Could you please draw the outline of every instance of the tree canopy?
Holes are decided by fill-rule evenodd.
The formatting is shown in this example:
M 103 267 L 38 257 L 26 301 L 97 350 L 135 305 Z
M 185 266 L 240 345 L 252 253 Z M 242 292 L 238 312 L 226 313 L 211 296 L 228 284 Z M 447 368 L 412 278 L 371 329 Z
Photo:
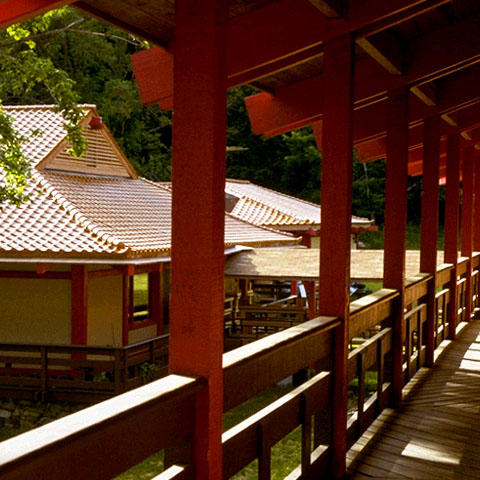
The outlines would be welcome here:
M 69 7 L 65 7 L 0 32 L 0 101 L 4 104 L 17 104 L 54 103 L 65 118 L 67 130 L 74 155 L 81 155 L 86 146 L 77 123 L 82 113 L 77 103 L 93 103 L 140 175 L 155 181 L 169 180 L 171 173 L 171 115 L 155 106 L 145 107 L 140 101 L 130 61 L 130 55 L 150 46 L 135 37 L 87 16 Z M 227 154 L 227 177 L 243 179 L 318 203 L 322 200 L 320 184 L 321 154 L 317 148 L 312 130 L 305 128 L 268 139 L 255 135 L 251 131 L 243 98 L 256 92 L 252 87 L 239 87 L 228 92 L 228 120 L 227 141 L 230 148 Z M 21 145 L 26 139 L 18 136 L 13 129 L 10 118 L 0 110 L 0 162 L 6 174 L 7 182 L 0 186 L 0 202 L 7 200 L 18 203 L 22 198 L 29 166 L 21 151 Z M 353 212 L 358 215 L 370 217 L 382 224 L 383 217 L 385 161 L 368 164 L 360 163 L 354 154 Z M 411 191 L 418 199 L 418 188 Z M 34 131 L 31 135 L 41 134 Z

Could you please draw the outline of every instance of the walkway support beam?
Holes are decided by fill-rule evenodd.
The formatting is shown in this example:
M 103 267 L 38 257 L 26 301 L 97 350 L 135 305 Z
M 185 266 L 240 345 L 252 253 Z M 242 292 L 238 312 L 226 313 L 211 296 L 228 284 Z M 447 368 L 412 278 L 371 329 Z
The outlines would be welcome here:
M 456 335 L 457 315 L 458 302 L 457 295 L 457 275 L 458 253 L 459 211 L 459 199 L 460 201 L 459 188 L 460 156 L 460 136 L 457 134 L 448 137 L 447 142 L 447 172 L 445 210 L 445 230 L 444 261 L 453 265 L 449 286 L 450 296 L 448 311 L 449 335 L 449 339 L 454 340 Z
M 334 388 L 331 470 L 333 478 L 342 478 L 345 473 L 345 461 L 347 442 L 346 430 L 347 412 L 347 370 L 349 302 L 351 210 L 352 186 L 353 116 L 353 43 L 351 36 L 347 35 L 325 43 L 324 68 L 325 88 L 329 93 L 325 102 L 325 113 L 322 138 L 317 137 L 317 142 L 321 143 L 322 155 L 322 170 L 321 177 L 322 191 L 320 269 L 319 286 L 319 296 L 320 314 L 335 316 L 342 319 L 341 325 L 336 329 L 334 363 Z
M 197 394 L 194 451 L 195 477 L 216 480 L 222 479 L 222 447 L 221 443 L 223 400 L 222 370 L 224 298 L 224 201 L 226 134 L 226 31 L 229 3 L 222 0 L 177 0 L 175 4 L 176 14 L 176 52 L 174 60 L 174 72 L 175 90 L 173 128 L 171 305 L 169 373 L 203 376 L 208 384 Z M 168 463 L 189 462 L 189 446 L 166 451 Z
M 428 283 L 427 303 L 426 366 L 432 366 L 434 362 L 434 355 L 435 321 L 436 315 L 435 306 L 438 226 L 439 204 L 439 178 L 440 128 L 440 116 L 434 116 L 425 120 L 424 125 L 423 169 L 423 183 L 421 214 L 421 234 L 420 271 L 431 274 L 432 278 Z
M 403 375 L 402 371 L 404 307 L 406 231 L 407 213 L 408 161 L 408 87 L 402 88 L 389 92 L 389 106 L 387 116 L 387 150 L 384 243 L 384 287 L 398 290 L 400 294 L 394 306 L 392 314 L 393 340 L 393 380 L 392 405 L 396 407 L 400 406 L 402 401 Z
M 474 162 L 475 150 L 473 146 L 463 149 L 462 184 L 462 204 L 461 227 L 461 255 L 469 258 L 467 265 L 466 275 L 465 304 L 465 319 L 470 322 L 472 310 L 472 265 L 473 243 L 473 220 L 474 198 Z

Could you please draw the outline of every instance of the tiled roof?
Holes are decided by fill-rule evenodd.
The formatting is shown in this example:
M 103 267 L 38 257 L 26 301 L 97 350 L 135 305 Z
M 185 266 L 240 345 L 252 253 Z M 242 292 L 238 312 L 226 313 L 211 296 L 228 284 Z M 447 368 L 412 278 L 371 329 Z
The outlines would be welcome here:
M 242 180 L 226 180 L 225 194 L 238 198 L 230 214 L 254 224 L 276 227 L 297 226 L 318 226 L 320 222 L 320 205 L 300 199 Z M 367 226 L 373 223 L 370 219 L 352 216 L 352 226 Z
M 29 186 L 30 200 L 18 207 L 7 205 L 0 212 L 0 256 L 29 257 L 103 257 L 124 259 L 145 257 L 168 256 L 171 242 L 171 192 L 155 183 L 142 179 L 117 176 L 99 176 L 53 171 L 35 169 Z M 45 128 L 43 136 L 33 138 L 24 149 L 26 154 L 35 166 L 65 137 L 65 133 L 56 116 L 43 107 L 9 108 L 9 113 L 20 121 L 22 133 L 34 128 Z M 225 245 L 230 246 L 239 244 L 253 246 L 297 243 L 293 237 L 272 230 L 255 226 L 227 215 L 225 222 Z M 46 112 L 47 119 L 42 119 L 40 112 Z M 34 126 L 35 118 L 39 118 L 39 127 Z M 43 142 L 37 142 L 37 138 L 43 138 Z M 54 139 L 46 138 L 50 133 Z M 62 128 L 64 137 L 59 136 Z
M 25 106 L 3 106 L 2 108 L 8 115 L 14 119 L 14 127 L 18 133 L 29 139 L 23 146 L 23 152 L 34 167 L 49 154 L 65 137 L 67 133 L 63 126 L 65 121 L 61 114 L 54 112 L 51 105 L 27 105 Z M 90 111 L 95 110 L 95 106 L 91 105 L 82 105 L 86 115 Z M 35 132 L 42 132 L 36 135 Z

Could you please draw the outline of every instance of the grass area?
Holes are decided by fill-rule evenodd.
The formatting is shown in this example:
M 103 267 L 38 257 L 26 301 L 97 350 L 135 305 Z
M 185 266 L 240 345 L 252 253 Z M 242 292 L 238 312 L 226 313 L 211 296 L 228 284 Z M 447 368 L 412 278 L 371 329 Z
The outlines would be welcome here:
M 134 305 L 148 305 L 148 273 L 144 274 L 136 274 L 134 277 Z
M 383 249 L 383 229 L 381 226 L 378 231 L 365 232 L 360 235 L 360 240 L 363 244 L 363 249 Z M 406 234 L 406 246 L 407 250 L 420 250 L 420 226 L 416 225 L 407 225 Z M 444 233 L 443 228 L 441 228 L 438 235 L 437 246 L 438 249 L 443 250 L 444 240 Z
M 278 443 L 272 450 L 272 479 L 282 479 L 300 463 L 301 430 L 298 427 Z M 276 400 L 287 393 L 293 388 L 289 385 L 283 386 L 278 385 L 251 399 L 228 412 L 223 416 L 223 429 L 226 431 Z M 141 463 L 133 467 L 116 478 L 116 480 L 149 480 L 159 474 L 163 469 L 163 451 L 153 455 Z M 254 461 L 240 472 L 232 478 L 239 480 L 248 480 L 257 478 L 257 462 Z

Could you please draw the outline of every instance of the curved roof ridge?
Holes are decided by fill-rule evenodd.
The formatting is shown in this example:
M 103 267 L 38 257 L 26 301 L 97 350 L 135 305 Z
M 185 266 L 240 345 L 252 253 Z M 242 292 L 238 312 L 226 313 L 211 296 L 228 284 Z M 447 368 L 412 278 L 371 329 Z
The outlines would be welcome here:
M 265 226 L 264 225 L 254 224 L 255 226 L 256 227 L 266 231 L 292 237 L 297 238 L 295 235 L 290 233 L 281 231 L 277 229 Z M 247 221 L 239 217 L 232 213 L 226 212 L 225 211 L 225 215 L 243 223 L 248 225 L 252 225 L 252 222 Z

